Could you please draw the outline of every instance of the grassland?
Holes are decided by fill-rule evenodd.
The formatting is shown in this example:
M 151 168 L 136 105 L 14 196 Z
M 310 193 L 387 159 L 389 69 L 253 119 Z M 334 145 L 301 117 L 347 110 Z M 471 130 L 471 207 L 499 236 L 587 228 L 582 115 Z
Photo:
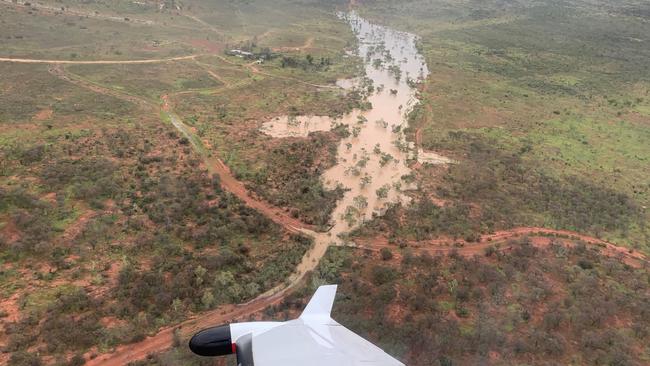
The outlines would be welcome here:
M 474 232 L 505 228 L 515 225 L 534 225 L 583 231 L 648 251 L 649 233 L 647 206 L 650 200 L 647 169 L 650 156 L 648 145 L 648 114 L 650 71 L 647 64 L 650 29 L 647 20 L 647 4 L 636 1 L 615 2 L 597 1 L 582 2 L 514 1 L 506 7 L 504 2 L 451 2 L 440 0 L 395 2 L 365 1 L 358 7 L 361 13 L 376 21 L 419 34 L 420 47 L 432 72 L 421 86 L 421 103 L 410 116 L 410 132 L 415 140 L 416 131 L 422 147 L 449 155 L 461 163 L 446 170 L 428 166 L 418 172 L 418 181 L 425 191 L 424 200 L 434 197 L 450 204 L 439 209 L 445 217 L 458 217 L 447 233 L 463 237 Z M 432 228 L 445 226 L 437 214 L 420 220 L 415 226 Z M 419 213 L 412 210 L 407 216 L 417 218 Z
M 73 6 L 88 15 L 75 15 L 65 11 L 51 12 L 43 9 L 12 5 L 4 3 L 0 4 L 2 11 L 0 15 L 0 23 L 3 27 L 3 57 L 75 60 L 98 60 L 141 59 L 184 55 L 192 52 L 192 46 L 185 41 L 202 30 L 202 26 L 197 26 L 190 20 L 164 13 L 148 12 L 157 23 L 149 25 L 126 21 L 113 21 L 89 16 L 98 11 L 102 14 L 109 15 L 102 9 L 89 2 L 84 6 L 67 1 L 57 2 L 44 3 L 56 8 Z M 158 17 L 167 18 L 163 20 Z
M 3 3 L 0 17 L 7 40 L 2 57 L 66 60 L 140 60 L 196 55 L 193 59 L 147 64 L 57 65 L 0 63 L 0 251 L 2 364 L 77 364 L 85 358 L 140 339 L 163 326 L 174 324 L 196 313 L 227 304 L 244 302 L 283 282 L 312 243 L 307 238 L 292 235 L 221 189 L 218 177 L 210 176 L 199 157 L 158 111 L 164 97 L 201 139 L 209 154 L 223 158 L 261 196 L 319 224 L 328 221 L 321 205 L 332 205 L 337 195 L 324 190 L 317 178 L 319 170 L 331 163 L 331 148 L 338 137 L 331 133 L 272 144 L 256 130 L 267 116 L 317 111 L 340 115 L 356 105 L 360 99 L 313 85 L 329 83 L 357 72 L 355 61 L 342 56 L 352 38 L 346 26 L 336 18 L 332 5 L 314 7 L 307 3 L 267 2 L 237 6 L 196 1 L 184 2 L 182 9 L 147 4 L 62 1 L 24 6 Z M 222 50 L 237 47 L 273 55 L 265 64 L 252 66 L 251 61 L 225 55 Z M 242 21 L 242 27 L 206 22 L 229 11 L 228 21 Z M 49 10 L 42 6 L 64 7 L 65 11 Z M 302 195 L 288 195 L 299 187 Z M 296 159 L 305 159 L 305 165 L 294 164 Z M 261 141 L 247 144 L 253 136 Z M 308 53 L 316 62 L 307 62 Z M 284 22 L 276 23 L 282 13 Z

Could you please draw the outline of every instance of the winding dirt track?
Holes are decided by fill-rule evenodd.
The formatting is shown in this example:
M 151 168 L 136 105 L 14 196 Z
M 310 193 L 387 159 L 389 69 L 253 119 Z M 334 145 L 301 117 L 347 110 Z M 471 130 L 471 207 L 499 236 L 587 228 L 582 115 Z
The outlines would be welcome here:
M 193 59 L 199 55 L 193 54 L 195 55 L 190 55 L 167 58 L 155 59 L 131 60 L 103 60 L 85 61 L 81 60 L 77 61 L 71 60 L 53 60 L 35 59 L 13 58 L 0 58 L 0 62 L 22 63 L 33 64 L 96 64 L 94 65 L 101 64 L 147 64 L 160 63 Z
M 538 247 L 544 247 L 550 245 L 554 238 L 562 239 L 579 240 L 583 242 L 588 246 L 600 249 L 601 253 L 606 256 L 618 258 L 631 267 L 640 268 L 650 264 L 648 257 L 639 251 L 619 246 L 601 239 L 565 230 L 559 230 L 537 227 L 519 227 L 508 230 L 498 231 L 494 233 L 482 235 L 477 243 L 470 243 L 464 240 L 455 240 L 447 236 L 425 241 L 408 243 L 408 247 L 416 254 L 444 254 L 454 252 L 464 256 L 484 255 L 485 250 L 498 244 L 498 250 L 508 250 L 513 247 L 507 243 L 508 240 L 526 236 L 531 239 L 531 243 Z M 386 237 L 377 237 L 371 239 L 357 240 L 357 247 L 376 251 L 385 248 L 395 249 L 397 245 L 389 244 Z M 453 242 L 457 245 L 449 245 Z
M 212 174 L 217 174 L 220 178 L 222 187 L 236 196 L 244 202 L 250 207 L 261 213 L 276 223 L 284 227 L 287 231 L 298 234 L 306 231 L 314 231 L 316 227 L 304 223 L 297 219 L 292 217 L 282 209 L 254 196 L 250 191 L 246 189 L 243 183 L 235 178 L 230 170 L 227 166 L 221 159 L 208 156 L 202 151 L 200 146 L 195 146 L 199 154 L 203 157 L 207 170 Z M 162 99 L 163 100 L 162 109 L 169 114 L 173 125 L 191 141 L 196 141 L 196 137 L 193 133 L 171 110 L 168 96 L 164 95 Z
M 268 306 L 280 302 L 300 281 L 311 266 L 305 267 L 305 262 L 311 262 L 320 260 L 311 250 L 307 252 L 297 271 L 288 278 L 285 284 L 279 285 L 247 303 L 239 305 L 227 305 L 191 318 L 177 326 L 164 328 L 155 335 L 140 342 L 118 347 L 111 353 L 89 360 L 87 365 L 122 365 L 145 358 L 148 354 L 163 351 L 171 347 L 174 337 L 174 330 L 179 329 L 181 336 L 187 336 L 199 329 L 228 321 L 261 311 Z M 231 173 L 228 167 L 219 159 L 208 156 L 199 145 L 194 145 L 196 138 L 193 133 L 171 110 L 167 96 L 163 96 L 161 109 L 169 115 L 173 125 L 192 142 L 198 154 L 204 158 L 204 162 L 209 172 L 219 175 L 222 187 L 236 196 L 252 208 L 263 214 L 289 232 L 309 235 L 313 235 L 313 227 L 302 222 L 290 216 L 283 210 L 253 196 Z M 158 111 L 159 107 L 144 98 L 131 95 L 105 87 L 66 73 L 62 65 L 55 65 L 49 69 L 52 74 L 66 81 L 98 93 L 113 96 L 137 104 L 149 111 Z M 90 352 L 85 357 L 90 359 Z
M 123 365 L 146 358 L 150 354 L 162 352 L 170 348 L 174 340 L 174 333 L 177 329 L 181 336 L 187 336 L 202 328 L 243 318 L 260 311 L 283 300 L 305 274 L 303 262 L 296 271 L 286 282 L 245 304 L 223 306 L 213 310 L 196 315 L 176 326 L 161 329 L 158 333 L 139 342 L 118 347 L 110 353 L 103 354 L 88 361 L 87 365 L 102 365 L 109 366 Z M 454 251 L 463 256 L 482 255 L 487 248 L 519 236 L 528 235 L 535 246 L 547 246 L 552 242 L 548 234 L 582 240 L 591 246 L 597 246 L 605 255 L 619 258 L 632 267 L 648 266 L 648 258 L 637 251 L 629 250 L 599 239 L 568 231 L 533 227 L 523 227 L 482 236 L 479 243 L 469 243 L 448 238 L 441 238 L 424 242 L 409 243 L 409 248 L 416 254 L 442 254 Z M 263 214 L 292 233 L 309 233 L 313 228 L 290 216 L 283 210 L 253 196 L 220 159 L 212 157 L 197 147 L 197 152 L 203 157 L 207 168 L 210 172 L 219 175 L 223 188 L 234 194 L 249 206 Z M 98 85 L 66 73 L 62 66 L 68 64 L 148 64 L 195 59 L 197 54 L 163 59 L 112 61 L 107 60 L 93 61 L 45 60 L 14 58 L 0 58 L 0 62 L 36 64 L 52 64 L 51 73 L 65 80 L 98 93 L 114 96 L 134 103 L 151 112 L 159 112 L 161 107 L 154 102 Z M 163 97 L 162 110 L 169 115 L 174 126 L 191 141 L 197 140 L 193 133 L 171 110 L 168 98 Z M 395 248 L 383 236 L 369 240 L 359 241 L 355 245 L 360 248 L 376 251 L 385 248 Z M 254 73 L 275 77 L 283 77 L 265 73 L 252 65 L 244 65 Z M 313 255 L 310 250 L 305 256 L 310 262 L 317 263 L 322 255 Z M 415 136 L 417 145 L 421 146 L 421 130 L 417 130 Z M 284 77 L 285 78 L 317 87 L 333 87 L 307 83 L 303 81 Z M 127 21 L 118 17 L 100 16 L 108 20 Z M 511 246 L 502 244 L 498 250 L 509 250 Z M 303 47 L 311 47 L 314 40 L 309 40 Z M 458 246 L 447 246 L 451 242 L 462 243 Z M 350 5 L 354 6 L 356 2 L 351 0 Z M 95 14 L 83 14 L 89 16 L 98 16 Z M 219 80 L 218 75 L 210 75 Z M 150 21 L 141 21 L 151 25 Z M 198 17 L 196 20 L 204 25 Z M 220 32 L 210 27 L 214 32 Z M 5 4 L 10 1 L 2 0 Z
M 150 354 L 163 352 L 173 345 L 175 329 L 184 338 L 199 329 L 239 319 L 258 312 L 271 305 L 279 303 L 300 281 L 307 272 L 302 262 L 296 272 L 286 282 L 245 304 L 223 306 L 211 311 L 198 314 L 176 326 L 164 328 L 154 335 L 139 342 L 120 346 L 110 353 L 103 354 L 88 361 L 87 365 L 117 366 L 144 359 Z M 634 267 L 646 266 L 649 260 L 641 253 L 620 247 L 600 239 L 569 231 L 532 227 L 523 227 L 482 236 L 479 243 L 473 244 L 447 238 L 443 238 L 417 243 L 409 243 L 409 247 L 416 254 L 428 253 L 433 254 L 455 251 L 461 255 L 468 256 L 480 255 L 489 247 L 515 237 L 527 235 L 533 239 L 534 245 L 545 246 L 551 243 L 550 235 L 579 239 L 590 245 L 601 247 L 604 255 L 620 258 L 626 263 Z M 291 217 L 284 211 L 250 194 L 243 184 L 234 177 L 228 168 L 220 159 L 209 156 L 199 146 L 195 146 L 198 153 L 202 156 L 209 171 L 220 176 L 222 186 L 250 206 L 285 228 L 288 232 L 309 234 L 312 228 L 298 220 Z M 175 127 L 194 143 L 197 139 L 192 132 L 171 110 L 168 98 L 163 96 L 162 107 L 142 98 L 116 91 L 67 74 L 61 65 L 54 65 L 49 71 L 62 79 L 96 92 L 121 98 L 136 103 L 149 110 L 158 111 L 162 110 L 169 115 Z M 384 248 L 395 248 L 385 238 L 380 237 L 373 239 L 356 242 L 355 246 L 362 249 L 377 250 Z M 316 264 L 308 267 L 314 267 L 323 255 L 313 255 L 310 249 L 303 259 Z M 451 242 L 463 243 L 459 246 L 444 246 Z M 510 246 L 504 245 L 499 250 L 507 250 Z M 86 354 L 87 360 L 91 354 Z
M 278 303 L 283 299 L 290 288 L 284 290 L 267 297 L 259 297 L 251 302 L 243 305 L 227 305 L 208 312 L 197 315 L 174 327 L 168 327 L 163 329 L 153 336 L 147 338 L 140 342 L 119 346 L 111 353 L 101 355 L 93 359 L 88 360 L 85 365 L 94 366 L 114 366 L 123 365 L 146 358 L 150 354 L 155 354 L 169 349 L 173 345 L 175 331 L 177 331 L 182 338 L 189 336 L 199 330 L 207 327 L 226 323 L 238 319 L 242 319 L 249 315 L 262 311 L 267 307 Z M 87 360 L 89 355 L 86 355 Z

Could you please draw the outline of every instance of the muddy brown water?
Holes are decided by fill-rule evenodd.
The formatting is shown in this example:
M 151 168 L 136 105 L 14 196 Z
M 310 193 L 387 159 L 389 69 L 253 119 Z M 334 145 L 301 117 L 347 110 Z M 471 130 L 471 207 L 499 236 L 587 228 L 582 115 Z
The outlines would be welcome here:
M 410 200 L 402 191 L 413 188 L 403 179 L 411 173 L 407 162 L 412 159 L 434 164 L 452 163 L 450 159 L 434 153 L 417 151 L 412 144 L 407 143 L 403 131 L 407 126 L 406 116 L 417 102 L 415 84 L 427 76 L 428 70 L 424 59 L 416 47 L 416 35 L 370 23 L 353 12 L 341 15 L 350 25 L 358 40 L 358 45 L 355 54 L 364 60 L 365 78 L 341 80 L 337 83 L 342 89 L 363 88 L 367 90 L 369 84 L 373 86 L 368 98 L 373 107 L 365 111 L 356 110 L 339 119 L 323 116 L 278 117 L 264 123 L 260 131 L 277 138 L 306 136 L 314 131 L 327 131 L 340 124 L 347 125 L 351 135 L 341 140 L 338 149 L 338 163 L 323 174 L 322 179 L 327 188 L 334 189 L 338 184 L 347 189 L 343 198 L 339 200 L 331 218 L 332 227 L 328 233 L 308 233 L 315 237 L 316 247 L 305 259 L 299 271 L 315 267 L 315 263 L 324 253 L 329 245 L 342 243 L 341 234 L 345 234 L 373 216 L 382 214 L 390 204 Z

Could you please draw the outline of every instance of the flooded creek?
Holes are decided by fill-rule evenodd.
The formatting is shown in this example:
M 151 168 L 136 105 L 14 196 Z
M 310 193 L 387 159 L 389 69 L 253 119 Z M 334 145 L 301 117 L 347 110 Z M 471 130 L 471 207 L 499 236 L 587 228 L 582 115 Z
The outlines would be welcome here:
M 416 35 L 395 30 L 368 22 L 354 13 L 348 13 L 342 16 L 350 25 L 358 40 L 356 54 L 364 61 L 365 79 L 340 80 L 337 84 L 342 88 L 362 87 L 369 91 L 368 101 L 373 105 L 368 111 L 356 110 L 341 118 L 336 119 L 325 116 L 315 116 L 279 117 L 264 123 L 260 131 L 277 138 L 306 136 L 314 131 L 328 131 L 340 124 L 348 125 L 350 136 L 342 139 L 338 145 L 338 163 L 323 173 L 322 180 L 328 189 L 332 189 L 339 185 L 346 189 L 344 197 L 338 201 L 331 218 L 332 226 L 328 233 L 315 233 L 317 246 L 323 246 L 323 252 L 328 245 L 340 243 L 339 235 L 348 232 L 373 216 L 381 213 L 390 205 L 397 202 L 408 202 L 408 197 L 402 191 L 413 188 L 408 180 L 411 170 L 408 163 L 414 159 L 433 164 L 450 163 L 449 159 L 434 153 L 417 151 L 411 143 L 407 143 L 403 131 L 407 126 L 406 116 L 417 102 L 415 84 L 429 73 L 424 59 L 416 47 Z

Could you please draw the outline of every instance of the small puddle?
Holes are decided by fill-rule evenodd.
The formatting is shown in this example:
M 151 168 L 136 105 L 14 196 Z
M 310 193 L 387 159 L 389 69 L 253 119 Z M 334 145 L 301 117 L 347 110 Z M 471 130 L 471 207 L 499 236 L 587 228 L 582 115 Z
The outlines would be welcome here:
M 408 202 L 409 198 L 402 191 L 415 188 L 404 179 L 412 172 L 408 166 L 408 160 L 417 159 L 422 163 L 441 164 L 452 163 L 450 159 L 432 152 L 416 151 L 412 144 L 407 143 L 403 131 L 407 126 L 406 116 L 417 102 L 415 83 L 427 76 L 428 70 L 424 59 L 415 46 L 416 36 L 409 33 L 396 31 L 386 27 L 370 23 L 353 12 L 341 15 L 351 26 L 358 40 L 357 55 L 364 60 L 366 77 L 372 83 L 372 91 L 367 99 L 373 107 L 366 111 L 355 111 L 339 119 L 322 116 L 279 117 L 263 124 L 261 131 L 273 137 L 300 137 L 316 131 L 328 131 L 340 124 L 348 125 L 350 136 L 341 140 L 338 149 L 338 163 L 323 174 L 322 178 L 327 188 L 332 189 L 339 185 L 347 189 L 344 196 L 338 203 L 331 217 L 333 226 L 327 234 L 316 234 L 316 244 L 324 251 L 330 243 L 340 243 L 338 235 L 348 232 L 373 216 L 382 214 L 391 203 Z M 345 89 L 369 85 L 368 81 L 357 79 L 341 80 L 336 84 Z

